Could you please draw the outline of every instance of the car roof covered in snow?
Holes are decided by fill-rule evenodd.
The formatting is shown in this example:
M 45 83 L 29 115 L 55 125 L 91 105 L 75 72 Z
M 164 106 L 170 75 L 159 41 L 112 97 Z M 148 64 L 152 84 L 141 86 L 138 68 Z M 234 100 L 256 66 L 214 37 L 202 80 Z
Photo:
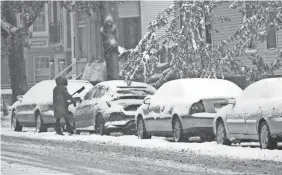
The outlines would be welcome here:
M 115 90 L 125 88 L 145 88 L 154 92 L 157 90 L 152 86 L 148 84 L 140 82 L 136 82 L 132 81 L 130 86 L 128 86 L 126 82 L 123 80 L 111 80 L 109 81 L 105 81 L 97 84 L 97 86 L 104 86 L 109 88 L 113 90 Z
M 162 88 L 161 86 L 160 90 L 162 91 L 160 95 L 164 95 L 171 94 L 171 97 L 176 96 L 174 97 L 184 98 L 184 96 L 190 99 L 201 99 L 222 98 L 229 98 L 239 96 L 242 92 L 243 90 L 238 86 L 232 82 L 227 80 L 219 79 L 197 78 L 185 78 L 187 79 L 183 79 L 173 80 L 166 83 L 162 86 L 166 86 L 166 88 Z
M 23 97 L 23 101 L 37 103 L 53 102 L 53 90 L 56 85 L 56 84 L 55 80 L 45 80 L 43 81 L 42 81 L 33 86 Z M 68 80 L 68 84 L 67 88 L 69 93 L 72 94 L 84 86 L 85 88 L 85 90 L 84 90 L 79 94 L 74 95 L 74 97 L 81 97 L 85 95 L 93 86 L 92 84 L 87 81 L 83 80 Z
M 263 98 L 278 97 L 282 97 L 282 78 L 266 78 L 268 79 L 263 79 L 251 84 L 244 90 L 243 97 L 246 98 L 253 98 L 251 99 L 258 98 Z

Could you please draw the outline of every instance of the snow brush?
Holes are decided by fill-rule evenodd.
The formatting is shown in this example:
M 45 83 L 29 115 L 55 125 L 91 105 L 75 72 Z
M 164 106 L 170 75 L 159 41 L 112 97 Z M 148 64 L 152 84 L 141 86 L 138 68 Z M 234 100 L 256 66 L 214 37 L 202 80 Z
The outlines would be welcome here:
M 76 94 L 77 92 L 79 94 L 80 93 L 85 89 L 84 85 L 83 87 L 79 89 L 70 96 L 72 96 Z

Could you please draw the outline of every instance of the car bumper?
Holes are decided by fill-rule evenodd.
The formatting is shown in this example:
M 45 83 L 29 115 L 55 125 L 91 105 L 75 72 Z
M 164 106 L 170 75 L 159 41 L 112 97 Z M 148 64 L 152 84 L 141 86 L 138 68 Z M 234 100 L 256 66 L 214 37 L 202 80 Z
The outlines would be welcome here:
M 120 132 L 124 134 L 135 134 L 136 132 L 136 127 L 135 120 L 122 120 L 120 121 L 109 121 L 105 123 L 104 128 L 105 126 L 105 131 L 108 132 Z

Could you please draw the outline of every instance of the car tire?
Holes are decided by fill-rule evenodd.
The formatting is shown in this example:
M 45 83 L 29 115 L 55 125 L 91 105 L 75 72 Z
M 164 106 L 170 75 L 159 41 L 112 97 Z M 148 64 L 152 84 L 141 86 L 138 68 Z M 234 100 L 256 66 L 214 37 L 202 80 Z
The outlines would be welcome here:
M 140 116 L 137 120 L 137 133 L 138 139 L 151 139 L 151 136 L 147 134 L 146 128 L 144 122 L 144 121 Z
M 15 115 L 14 111 L 12 114 L 11 121 L 11 129 L 14 131 L 22 131 L 23 127 L 24 126 L 19 125 L 19 123 L 15 116 Z
M 216 136 L 216 140 L 218 144 L 226 145 L 231 146 L 232 142 L 227 138 L 227 136 L 223 121 L 219 121 L 217 125 Z
M 36 116 L 36 132 L 38 133 L 43 132 L 47 132 L 47 128 L 45 127 L 44 126 L 42 118 L 40 113 L 39 112 Z
M 76 127 L 75 119 L 73 115 L 74 114 L 69 114 L 69 123 L 72 130 L 75 131 Z M 66 127 L 66 129 L 67 129 L 67 128 Z
M 97 134 L 102 135 L 107 135 L 105 131 L 104 125 L 105 123 L 103 116 L 100 114 L 98 114 L 95 120 L 96 120 L 95 124 L 94 128 L 95 126 L 95 130 Z
M 173 138 L 175 142 L 180 142 L 184 141 L 185 138 L 183 134 L 183 130 L 182 125 L 178 117 L 177 117 L 173 119 L 172 124 Z
M 259 140 L 261 149 L 275 149 L 277 146 L 277 141 L 274 140 L 271 136 L 271 134 L 268 126 L 266 122 L 264 121 L 260 123 L 259 128 Z

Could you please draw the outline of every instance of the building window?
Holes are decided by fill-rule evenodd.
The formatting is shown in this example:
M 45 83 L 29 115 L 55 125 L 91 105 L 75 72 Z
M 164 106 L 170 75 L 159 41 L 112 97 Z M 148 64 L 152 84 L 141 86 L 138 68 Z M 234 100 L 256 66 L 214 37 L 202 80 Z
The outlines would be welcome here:
M 250 5 L 250 2 L 246 4 L 246 11 L 245 18 L 244 22 L 246 20 L 254 15 L 255 15 L 255 11 L 254 13 L 251 3 Z M 248 46 L 249 49 L 252 49 L 256 48 L 256 44 L 254 42 L 252 37 L 250 40 L 250 42 Z
M 276 49 L 277 47 L 277 41 L 276 34 L 275 25 L 274 27 L 273 22 L 275 18 L 275 17 L 274 13 L 270 13 L 268 17 L 267 35 L 267 49 Z
M 50 6 L 51 10 L 51 23 L 49 25 L 49 29 L 50 43 L 60 43 L 62 38 L 62 11 L 63 11 L 62 7 L 58 2 L 52 1 Z
M 212 29 L 211 22 L 212 24 L 211 17 L 206 14 L 205 15 L 205 35 L 206 43 L 211 44 L 212 44 L 212 34 L 211 36 Z
M 87 43 L 88 43 L 86 23 L 87 18 L 85 13 L 83 12 L 78 12 L 78 43 L 79 49 L 78 47 L 79 51 L 78 49 L 79 58 L 87 58 Z
M 41 81 L 50 79 L 51 78 L 50 69 L 50 58 L 47 56 L 43 56 L 41 57 L 34 57 L 34 69 L 35 83 L 37 83 Z
M 78 27 L 79 41 L 79 57 L 82 58 L 86 58 L 87 56 L 87 33 L 86 26 L 80 26 Z
M 269 25 L 267 28 L 267 49 L 270 49 L 277 48 L 276 32 L 274 27 L 273 25 Z
M 119 44 L 125 48 L 128 49 L 133 48 L 137 45 L 141 38 L 141 24 L 140 17 L 133 17 L 131 18 L 120 18 L 119 25 Z
M 67 48 L 71 48 L 71 11 L 69 10 L 67 10 Z
M 33 24 L 33 32 L 39 32 L 46 31 L 46 20 L 45 11 L 45 7 L 43 7 L 41 12 L 40 13 L 37 17 L 34 23 Z

